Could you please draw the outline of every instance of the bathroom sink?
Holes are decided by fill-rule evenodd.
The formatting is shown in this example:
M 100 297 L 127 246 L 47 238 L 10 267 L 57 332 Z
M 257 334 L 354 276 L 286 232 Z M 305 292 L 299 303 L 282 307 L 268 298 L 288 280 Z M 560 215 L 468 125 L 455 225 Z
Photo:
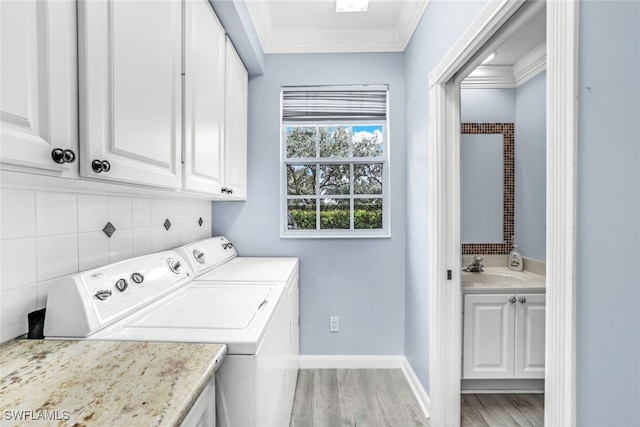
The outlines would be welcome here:
M 484 271 L 486 272 L 475 273 L 463 272 L 462 279 L 463 284 L 468 283 L 475 283 L 500 286 L 515 286 L 521 284 L 525 284 L 528 280 L 526 276 L 522 273 L 514 272 L 515 273 Z
M 524 289 L 529 289 L 544 290 L 546 281 L 544 276 L 527 271 L 513 271 L 505 267 L 485 267 L 483 272 L 478 273 L 462 272 L 462 286 L 466 292 L 500 291 L 500 290 L 517 288 Z

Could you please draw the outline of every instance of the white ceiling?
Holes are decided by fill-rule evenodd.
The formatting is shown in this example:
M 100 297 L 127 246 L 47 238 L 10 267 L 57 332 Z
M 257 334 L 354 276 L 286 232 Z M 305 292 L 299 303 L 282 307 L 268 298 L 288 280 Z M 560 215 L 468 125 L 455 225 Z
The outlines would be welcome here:
M 428 0 L 370 0 L 368 12 L 335 13 L 335 0 L 246 0 L 249 13 L 265 53 L 309 53 L 332 52 L 399 52 L 404 51 L 428 3 Z
M 525 21 L 508 29 L 509 35 L 497 46 L 490 50 L 496 55 L 492 60 L 477 67 L 462 83 L 462 87 L 473 88 L 512 88 L 520 86 L 546 68 L 546 7 L 540 7 L 525 20 Z

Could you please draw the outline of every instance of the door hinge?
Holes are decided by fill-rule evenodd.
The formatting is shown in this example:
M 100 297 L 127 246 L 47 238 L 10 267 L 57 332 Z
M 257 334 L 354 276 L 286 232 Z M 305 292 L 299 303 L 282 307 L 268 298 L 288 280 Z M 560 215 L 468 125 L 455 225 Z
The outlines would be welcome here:
M 447 270 L 447 280 L 452 280 L 452 270 Z

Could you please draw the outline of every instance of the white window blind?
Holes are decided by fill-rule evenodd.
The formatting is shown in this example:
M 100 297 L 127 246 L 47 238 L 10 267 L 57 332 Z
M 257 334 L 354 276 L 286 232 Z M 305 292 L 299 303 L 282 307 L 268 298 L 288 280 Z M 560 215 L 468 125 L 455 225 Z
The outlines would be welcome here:
M 346 120 L 363 122 L 374 121 L 386 121 L 387 107 L 387 88 L 383 86 L 370 87 L 342 90 L 328 90 L 308 88 L 283 88 L 282 97 L 282 119 L 284 123 L 291 123 L 303 121 L 316 121 L 320 122 L 331 121 L 342 121 Z

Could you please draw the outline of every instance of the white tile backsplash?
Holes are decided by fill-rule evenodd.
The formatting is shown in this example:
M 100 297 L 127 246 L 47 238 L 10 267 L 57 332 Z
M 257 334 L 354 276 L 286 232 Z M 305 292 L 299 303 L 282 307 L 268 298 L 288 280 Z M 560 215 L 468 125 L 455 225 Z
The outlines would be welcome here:
M 36 237 L 30 237 L 28 238 L 23 238 L 4 240 L 0 241 L 0 259 L 2 260 L 0 272 L 0 291 L 5 291 L 16 288 L 36 282 Z
M 94 231 L 93 232 L 79 233 L 78 236 L 79 258 L 79 271 L 81 271 L 101 266 L 109 263 L 109 239 L 103 231 Z
M 131 228 L 133 223 L 132 218 L 132 199 L 121 197 L 109 197 L 109 220 L 117 229 L 126 228 Z
M 108 221 L 108 199 L 106 196 L 84 195 L 78 195 L 78 233 L 89 232 L 94 232 L 101 231 L 105 226 Z
M 148 226 L 144 227 L 135 227 L 132 229 L 133 241 L 133 256 L 139 256 L 154 252 L 152 251 L 152 227 Z
M 134 199 L 132 202 L 132 213 L 133 227 L 146 227 L 151 226 L 152 222 L 152 201 L 149 199 Z
M 38 236 L 61 235 L 59 234 L 77 233 L 78 229 L 77 210 L 77 198 L 76 194 L 40 192 L 36 192 L 36 231 Z
M 133 241 L 132 228 L 125 229 L 118 229 L 109 240 L 109 263 L 113 263 L 133 257 Z
M 10 239 L 36 236 L 35 205 L 35 196 L 34 192 L 21 190 L 3 189 L 0 193 L 0 239 Z
M 50 236 L 37 237 L 37 281 L 43 281 L 58 277 L 79 271 L 78 256 L 78 233 Z
M 28 325 L 27 314 L 32 311 L 36 310 L 37 296 L 37 286 L 34 284 L 27 286 L 0 292 L 0 341 L 3 342 L 21 335 L 28 331 Z
M 164 250 L 211 236 L 211 203 L 207 201 L 173 200 L 47 192 L 1 188 L 0 194 L 0 342 L 27 333 L 27 313 L 46 306 L 46 300 L 49 288 L 58 277 L 97 267 L 124 259 Z M 110 239 L 101 231 L 109 220 L 117 228 L 115 233 Z M 169 231 L 165 230 L 163 224 L 167 218 L 173 223 Z M 202 227 L 197 224 L 199 217 L 204 221 Z

